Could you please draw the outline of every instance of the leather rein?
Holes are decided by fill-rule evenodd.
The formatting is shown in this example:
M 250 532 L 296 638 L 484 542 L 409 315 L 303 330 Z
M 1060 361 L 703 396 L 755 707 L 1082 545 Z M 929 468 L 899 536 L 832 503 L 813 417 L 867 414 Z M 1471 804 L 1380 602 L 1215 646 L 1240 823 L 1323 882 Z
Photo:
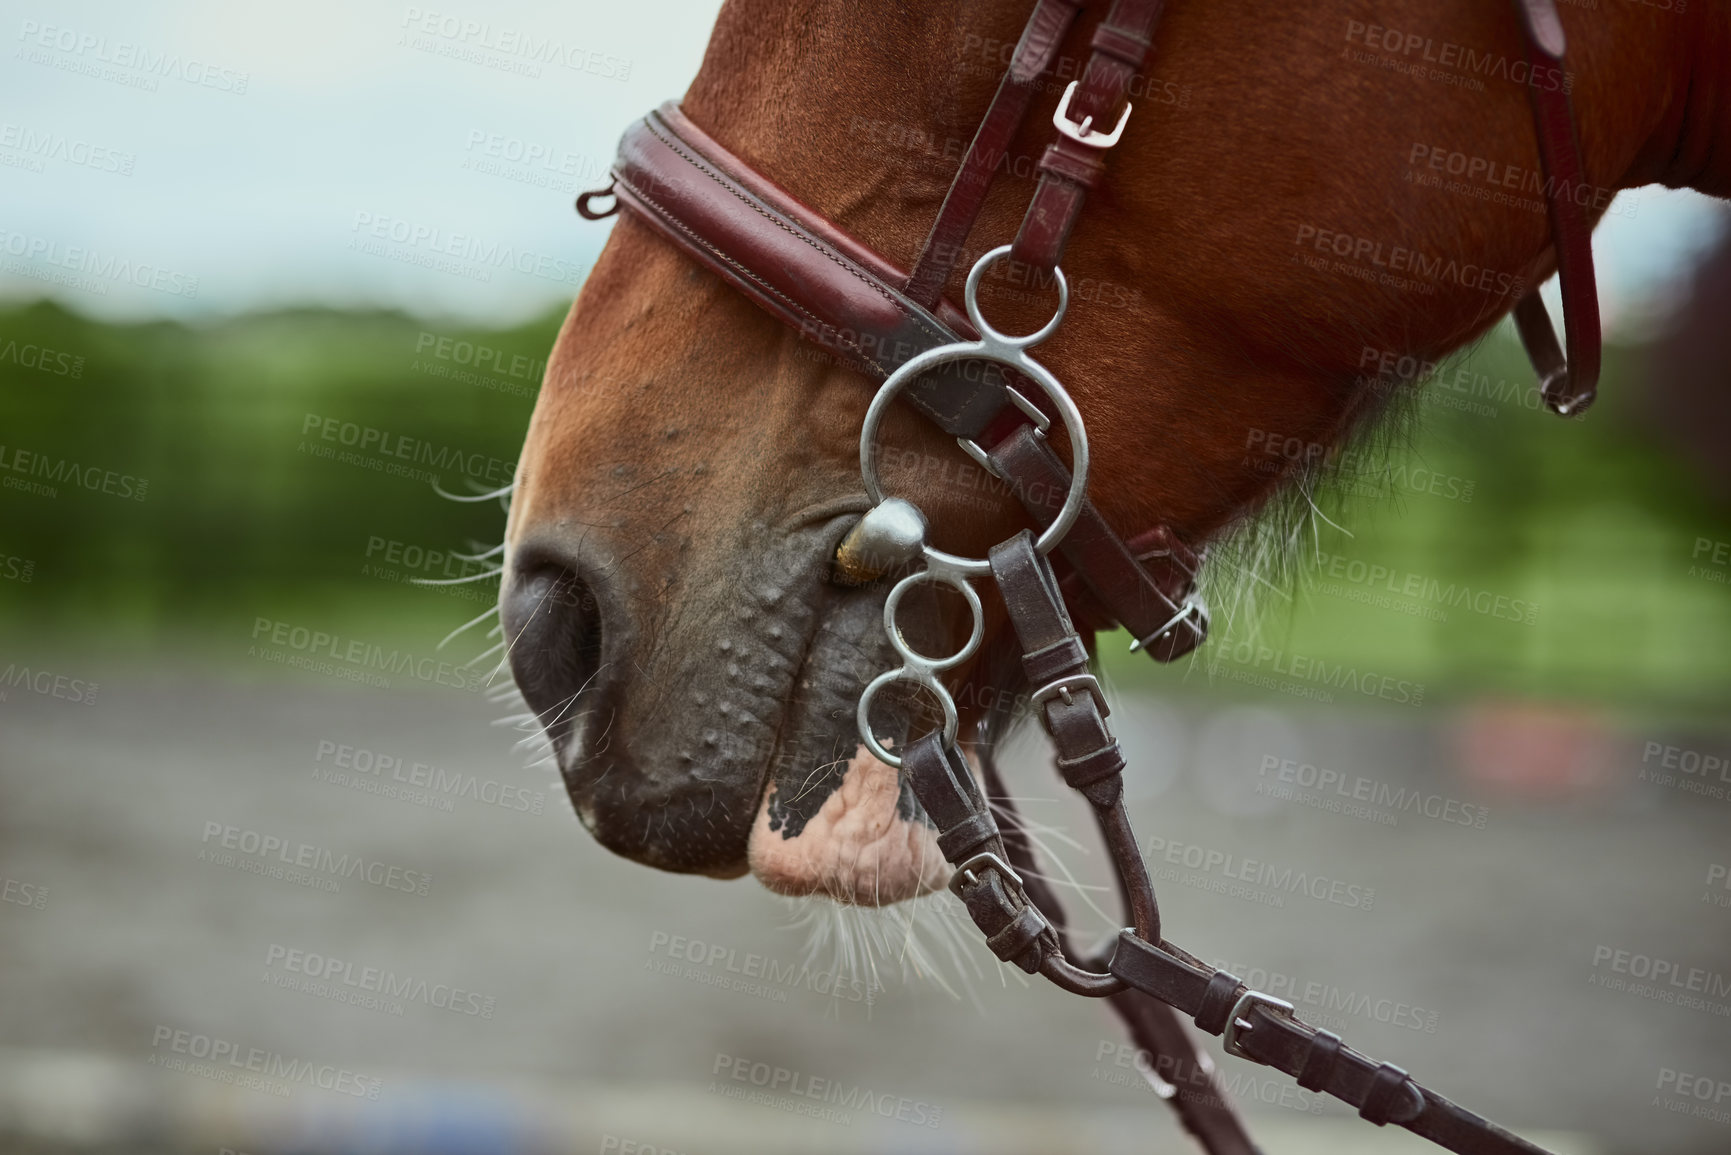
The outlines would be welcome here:
M 625 131 L 608 187 L 579 196 L 577 211 L 593 221 L 623 208 L 809 340 L 882 383 L 861 434 L 862 475 L 874 504 L 837 551 L 836 580 L 861 585 L 923 559 L 926 567 L 901 578 L 886 599 L 885 626 L 903 665 L 872 681 L 857 709 L 862 741 L 882 760 L 901 768 L 937 832 L 956 892 L 997 957 L 1080 995 L 1107 998 L 1157 1064 L 1151 1081 L 1210 1155 L 1253 1155 L 1256 1150 L 1179 1013 L 1222 1040 L 1227 1054 L 1278 1068 L 1310 1092 L 1334 1095 L 1376 1125 L 1395 1123 L 1462 1155 L 1545 1155 L 1541 1149 L 1423 1087 L 1396 1065 L 1375 1061 L 1296 1017 L 1293 1006 L 1208 965 L 1162 938 L 1158 904 L 1122 800 L 1123 758 L 1106 722 L 1108 706 L 1089 667 L 1094 632 L 1121 625 L 1159 662 L 1190 654 L 1206 636 L 1209 615 L 1194 591 L 1199 557 L 1163 525 L 1124 539 L 1086 498 L 1087 442 L 1081 415 L 1056 379 L 1027 353 L 1059 325 L 1069 298 L 1060 263 L 1070 233 L 1132 113 L 1125 97 L 1149 54 L 1164 0 L 1115 0 L 1091 36 L 1088 66 L 1061 98 L 1033 197 L 1014 242 L 989 251 L 970 271 L 962 310 L 942 297 L 995 174 L 1083 4 L 1078 0 L 1039 0 L 911 271 L 899 268 L 752 169 L 667 103 Z M 971 738 L 990 802 L 958 742 L 956 708 L 940 677 L 979 651 L 984 617 L 971 580 L 992 579 L 1014 630 L 980 657 L 992 685 L 1033 687 L 1026 701 L 1056 747 L 1058 772 L 1090 802 L 1134 921 L 1099 958 L 1079 951 L 1046 913 L 1060 910 L 1013 815 L 993 757 L 1013 696 L 1003 693 Z M 1601 344 L 1588 220 L 1571 193 L 1585 182 L 1572 111 L 1562 86 L 1529 85 L 1566 323 L 1566 355 L 1536 289 L 1519 300 L 1514 317 L 1553 412 L 1580 414 L 1595 398 Z M 978 559 L 957 558 L 927 545 L 925 517 L 909 503 L 883 494 L 876 475 L 872 433 L 895 399 L 913 406 L 1018 495 L 1040 534 L 1024 530 Z M 994 331 L 974 300 L 985 268 L 1006 256 L 1052 278 L 1060 293 L 1058 313 L 1040 332 L 1018 339 Z M 937 660 L 911 649 L 896 621 L 902 595 L 923 583 L 951 585 L 970 603 L 975 628 L 961 651 Z M 875 736 L 869 716 L 874 695 L 896 681 L 922 687 L 944 706 L 944 725 L 893 753 Z M 1566 44 L 1553 0 L 1515 0 L 1531 65 L 1561 72 Z M 1047 444 L 1048 408 L 1062 417 L 1071 441 L 1069 466 Z M 1048 555 L 1067 563 L 1061 580 Z

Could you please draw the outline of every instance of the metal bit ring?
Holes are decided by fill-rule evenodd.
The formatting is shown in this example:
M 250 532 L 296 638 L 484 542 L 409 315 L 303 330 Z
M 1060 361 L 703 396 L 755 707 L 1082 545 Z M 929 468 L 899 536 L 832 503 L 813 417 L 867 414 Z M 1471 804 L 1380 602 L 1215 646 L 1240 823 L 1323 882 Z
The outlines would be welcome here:
M 871 730 L 870 707 L 878 692 L 894 682 L 908 682 L 926 690 L 938 700 L 944 716 L 943 732 L 945 744 L 954 744 L 960 726 L 956 703 L 937 675 L 971 658 L 983 639 L 984 615 L 980 598 L 964 575 L 941 566 L 934 566 L 904 578 L 894 586 L 885 602 L 884 623 L 891 644 L 903 661 L 902 667 L 878 675 L 862 692 L 856 712 L 859 733 L 868 750 L 882 762 L 899 769 L 903 759 L 886 749 Z M 918 652 L 910 646 L 895 619 L 901 598 L 917 584 L 942 582 L 959 591 L 968 603 L 973 621 L 970 637 L 960 649 L 947 657 L 933 658 Z
M 1068 433 L 1072 452 L 1072 478 L 1065 500 L 1055 520 L 1038 537 L 1035 549 L 1048 555 L 1074 524 L 1085 498 L 1089 459 L 1087 436 L 1079 409 L 1054 375 L 1028 355 L 1026 349 L 1048 338 L 1061 322 L 1068 302 L 1067 282 L 1060 270 L 1056 270 L 1061 302 L 1052 319 L 1038 331 L 1023 337 L 1006 336 L 986 323 L 978 308 L 977 289 L 986 267 L 1011 252 L 1007 244 L 982 255 L 969 274 L 965 296 L 968 313 L 981 333 L 979 340 L 958 342 L 932 349 L 913 357 L 890 375 L 873 398 L 863 422 L 860 440 L 861 473 L 867 492 L 875 506 L 886 499 L 876 468 L 874 442 L 877 429 L 894 398 L 924 373 L 940 365 L 963 360 L 985 360 L 1012 367 L 1034 381 L 1053 402 Z M 990 561 L 953 555 L 926 544 L 923 551 L 927 562 L 973 578 L 990 575 Z

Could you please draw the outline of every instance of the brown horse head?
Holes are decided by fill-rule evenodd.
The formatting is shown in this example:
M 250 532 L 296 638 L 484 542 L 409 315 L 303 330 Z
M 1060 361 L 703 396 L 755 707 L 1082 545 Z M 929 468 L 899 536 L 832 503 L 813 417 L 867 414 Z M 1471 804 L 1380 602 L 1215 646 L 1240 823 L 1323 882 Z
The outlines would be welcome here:
M 848 588 L 827 579 L 838 542 L 864 509 L 856 437 L 875 383 L 826 357 L 625 214 L 559 334 L 522 458 L 510 518 L 503 618 L 518 686 L 546 727 L 579 816 L 609 849 L 660 868 L 732 878 L 750 869 L 771 888 L 864 903 L 895 901 L 939 884 L 947 870 L 898 775 L 860 748 L 853 709 L 865 680 L 894 665 L 882 635 L 883 586 Z M 1546 218 L 1527 183 L 1539 170 L 1519 28 L 1509 4 L 1347 0 L 1295 5 L 1174 1 L 1163 19 L 1126 133 L 1066 252 L 1070 315 L 1038 356 L 1065 384 L 1089 424 L 1095 503 L 1124 535 L 1163 522 L 1198 546 L 1252 515 L 1278 486 L 1376 411 L 1394 365 L 1432 361 L 1483 333 L 1553 267 Z M 807 204 L 904 268 L 911 263 L 1019 35 L 1027 4 L 950 0 L 914 5 L 852 0 L 728 0 L 683 109 L 693 122 Z M 1727 5 L 1649 6 L 1565 7 L 1571 87 L 1596 216 L 1613 190 L 1656 180 L 1722 193 L 1731 187 Z M 884 425 L 888 487 L 924 510 L 942 547 L 975 556 L 1022 527 L 1022 517 L 942 434 L 899 410 Z M 971 257 L 1014 236 L 1058 95 L 1086 57 L 1094 18 L 1083 15 L 1001 171 L 970 239 Z M 984 310 L 999 329 L 1029 331 L 1052 311 L 1051 295 L 1006 275 L 986 282 Z M 934 647 L 956 626 L 949 606 L 924 607 Z

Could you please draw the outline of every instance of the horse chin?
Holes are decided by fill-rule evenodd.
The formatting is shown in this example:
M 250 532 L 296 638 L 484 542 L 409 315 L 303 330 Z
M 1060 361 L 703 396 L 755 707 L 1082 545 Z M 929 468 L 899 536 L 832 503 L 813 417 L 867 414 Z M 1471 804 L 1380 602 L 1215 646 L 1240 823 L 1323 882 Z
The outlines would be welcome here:
M 801 797 L 798 782 L 774 781 L 765 792 L 749 837 L 748 858 L 751 873 L 770 891 L 791 896 L 821 896 L 843 904 L 879 907 L 932 892 L 945 884 L 950 873 L 931 826 L 906 795 L 898 771 L 872 755 L 861 745 L 844 765 L 819 768 L 811 776 L 835 780 L 821 800 Z

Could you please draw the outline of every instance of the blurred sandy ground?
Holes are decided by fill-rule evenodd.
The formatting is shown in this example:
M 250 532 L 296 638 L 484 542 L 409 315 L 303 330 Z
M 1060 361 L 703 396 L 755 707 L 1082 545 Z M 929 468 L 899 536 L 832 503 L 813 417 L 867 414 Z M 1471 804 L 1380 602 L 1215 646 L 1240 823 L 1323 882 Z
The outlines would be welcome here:
M 785 904 L 752 884 L 666 876 L 606 855 L 579 827 L 550 769 L 527 770 L 481 696 L 416 684 L 381 690 L 294 674 L 248 660 L 123 662 L 70 652 L 35 664 L 100 683 L 94 705 L 13 688 L 0 706 L 0 869 L 10 886 L 0 919 L 0 1150 L 47 1152 L 404 1152 L 1189 1151 L 1125 1053 L 1104 1009 L 1004 974 L 972 939 L 942 985 L 882 969 L 794 979 L 808 943 Z M 1310 1017 L 1476 1111 L 1573 1152 L 1687 1154 L 1731 1151 L 1731 1123 L 1689 1115 L 1696 1100 L 1661 1087 L 1666 1071 L 1731 1081 L 1731 994 L 1697 1010 L 1595 985 L 1598 947 L 1731 974 L 1731 892 L 1706 885 L 1711 867 L 1731 860 L 1731 803 L 1638 779 L 1649 741 L 1726 754 L 1731 734 L 1625 731 L 1589 719 L 1516 711 L 1249 709 L 1198 697 L 1120 702 L 1113 717 L 1130 758 L 1133 817 L 1154 854 L 1168 936 L 1216 964 L 1265 968 Z M 1320 1111 L 1273 1072 L 1221 1059 L 1269 1153 L 1431 1151 L 1396 1128 L 1374 1129 L 1332 1102 Z M 318 780 L 321 742 L 431 765 L 546 798 L 538 816 L 443 792 L 449 811 Z M 345 877 L 334 892 L 256 873 L 208 858 L 222 843 L 209 824 L 244 830 L 430 876 L 425 896 Z M 1449 818 L 1348 816 L 1319 796 L 1277 797 L 1308 766 L 1453 802 Z M 368 1009 L 293 989 L 289 950 L 391 972 L 415 994 Z M 852 1110 L 846 1122 L 795 1115 L 796 1097 L 746 1101 L 754 1062 L 896 1105 L 904 1121 Z M 288 1087 L 253 1089 L 171 1068 L 217 1040 L 312 1074 Z M 1010 763 L 1030 816 L 1088 840 L 1083 821 L 1028 745 Z M 1342 884 L 1332 901 L 1289 892 L 1216 893 L 1249 858 Z M 1086 882 L 1101 883 L 1098 858 L 1070 850 L 1064 860 Z M 434 1006 L 452 988 L 476 1015 Z M 1207 853 L 1225 861 L 1195 873 L 1181 863 Z

